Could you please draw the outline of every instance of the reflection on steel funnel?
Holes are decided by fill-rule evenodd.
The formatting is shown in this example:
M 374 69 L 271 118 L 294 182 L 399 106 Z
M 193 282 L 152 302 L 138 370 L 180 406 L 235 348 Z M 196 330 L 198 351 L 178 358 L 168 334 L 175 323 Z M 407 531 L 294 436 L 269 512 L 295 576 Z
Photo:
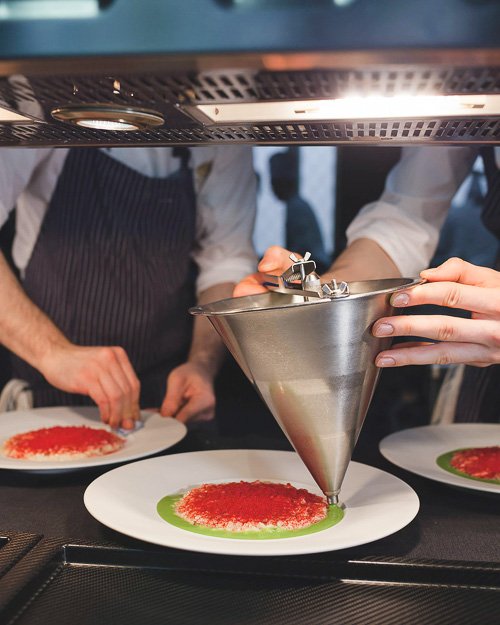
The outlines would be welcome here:
M 416 284 L 421 281 L 406 278 L 349 283 L 350 295 L 341 299 L 305 299 L 301 296 L 270 292 L 265 294 L 228 299 L 191 309 L 191 314 L 207 315 L 235 358 L 266 403 L 282 429 L 330 503 L 337 503 L 341 486 L 377 382 L 379 370 L 374 364 L 376 354 L 390 345 L 390 339 L 372 337 L 371 328 L 373 321 L 396 312 L 389 304 L 390 293 Z
M 346 400 L 351 393 L 335 393 L 334 388 L 346 388 L 341 381 L 309 380 L 306 385 L 302 380 L 294 382 L 293 387 L 282 383 L 272 383 L 267 386 L 259 380 L 255 381 L 263 397 L 279 424 L 324 493 L 333 500 L 337 499 L 345 470 L 350 460 L 357 436 L 357 428 L 351 426 L 349 418 L 341 420 L 341 414 L 347 414 L 347 410 L 342 409 L 342 394 Z M 352 377 L 357 379 L 351 388 L 361 390 L 360 377 L 357 373 Z M 359 413 L 359 401 L 355 401 L 354 411 Z M 360 393 L 353 390 L 353 397 L 360 399 Z

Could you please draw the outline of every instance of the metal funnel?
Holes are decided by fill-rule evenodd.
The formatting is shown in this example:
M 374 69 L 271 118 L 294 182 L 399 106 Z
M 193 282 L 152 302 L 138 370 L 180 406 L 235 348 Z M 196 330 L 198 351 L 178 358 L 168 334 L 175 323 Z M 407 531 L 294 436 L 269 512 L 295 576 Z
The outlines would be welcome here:
M 350 283 L 350 296 L 339 299 L 325 299 L 311 298 L 307 301 L 301 296 L 273 292 L 223 300 L 191 309 L 191 314 L 207 316 L 247 376 L 259 392 L 289 440 L 330 502 L 336 504 L 345 473 L 372 397 L 380 370 L 373 364 L 377 353 L 389 346 L 392 339 L 373 337 L 370 327 L 378 318 L 394 314 L 395 310 L 389 303 L 390 293 L 417 284 L 420 280 L 402 278 Z

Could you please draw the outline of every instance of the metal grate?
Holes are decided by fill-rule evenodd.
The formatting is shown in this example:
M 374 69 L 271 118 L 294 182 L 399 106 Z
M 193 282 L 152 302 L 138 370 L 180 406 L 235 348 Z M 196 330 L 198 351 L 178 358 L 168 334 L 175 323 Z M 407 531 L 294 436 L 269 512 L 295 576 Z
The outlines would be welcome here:
M 0 102 L 13 109 L 38 119 L 43 123 L 0 124 L 0 146 L 152 145 L 227 143 L 274 144 L 278 143 L 329 144 L 390 142 L 400 144 L 429 142 L 458 143 L 470 142 L 487 143 L 500 141 L 499 118 L 485 118 L 429 119 L 292 123 L 248 124 L 204 126 L 184 113 L 183 105 L 338 97 L 350 93 L 391 94 L 396 92 L 418 94 L 441 93 L 500 93 L 500 67 L 467 68 L 406 67 L 393 69 L 373 67 L 365 70 L 315 70 L 300 72 L 258 72 L 239 70 L 201 73 L 155 74 L 123 76 L 39 76 L 28 78 L 18 75 L 0 79 Z M 53 120 L 50 113 L 57 106 L 99 103 L 155 109 L 165 117 L 164 127 L 142 132 L 107 132 L 71 126 Z
M 487 143 L 500 141 L 500 120 L 483 119 L 465 120 L 416 120 L 363 122 L 288 124 L 269 124 L 245 126 L 230 126 L 160 129 L 141 132 L 109 132 L 53 124 L 22 124 L 0 127 L 0 146 L 29 146 L 114 145 L 164 145 L 225 143 L 276 144 L 292 143 L 311 144 L 333 144 L 382 142 L 399 144 L 429 142 L 468 142 Z
M 439 94 L 463 94 L 500 93 L 500 68 L 407 68 L 401 69 L 392 69 L 382 68 L 378 69 L 298 72 L 262 73 L 255 76 L 256 90 L 260 99 L 271 100 L 293 98 L 336 98 L 355 93 L 361 95 L 392 95 L 396 93 L 416 95 Z
M 206 102 L 253 101 L 258 98 L 255 90 L 254 77 L 250 74 L 225 72 L 220 74 L 179 75 L 107 76 L 51 76 L 26 79 L 22 77 L 13 77 L 9 80 L 0 82 L 0 92 L 5 100 L 16 101 L 38 102 L 45 108 L 53 108 L 54 104 L 61 105 L 102 102 L 125 105 L 130 104 L 145 106 L 151 106 L 163 103 Z

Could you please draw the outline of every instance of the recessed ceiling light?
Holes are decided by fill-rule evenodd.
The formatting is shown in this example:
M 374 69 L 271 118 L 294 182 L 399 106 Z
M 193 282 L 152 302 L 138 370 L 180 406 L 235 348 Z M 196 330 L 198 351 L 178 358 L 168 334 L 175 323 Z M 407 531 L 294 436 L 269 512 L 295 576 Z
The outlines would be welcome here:
M 94 104 L 92 105 L 85 105 L 62 107 L 52 110 L 51 114 L 55 119 L 83 127 L 102 130 L 119 131 L 140 131 L 163 125 L 164 119 L 162 115 L 154 111 L 132 108 Z

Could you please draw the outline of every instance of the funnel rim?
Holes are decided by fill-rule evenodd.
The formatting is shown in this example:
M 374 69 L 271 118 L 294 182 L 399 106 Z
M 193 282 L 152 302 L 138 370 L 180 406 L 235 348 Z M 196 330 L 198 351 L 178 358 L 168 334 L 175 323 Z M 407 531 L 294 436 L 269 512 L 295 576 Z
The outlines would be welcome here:
M 414 278 L 394 278 L 378 280 L 369 280 L 352 282 L 348 285 L 364 284 L 372 282 L 379 282 L 395 280 L 408 280 L 407 283 L 363 293 L 352 293 L 346 297 L 336 299 L 324 298 L 312 298 L 308 301 L 301 301 L 291 302 L 281 305 L 272 305 L 265 308 L 246 307 L 236 308 L 229 310 L 208 310 L 207 307 L 218 303 L 237 300 L 241 298 L 227 298 L 205 305 L 196 306 L 189 309 L 189 313 L 193 315 L 216 316 L 225 316 L 246 313 L 288 309 L 307 305 L 311 306 L 329 303 L 341 304 L 341 303 L 370 296 L 374 296 L 386 293 L 392 293 L 419 285 L 425 282 L 423 278 L 418 277 Z M 241 299 L 249 297 L 257 297 L 267 295 L 267 293 L 258 293 L 250 296 L 242 296 Z

